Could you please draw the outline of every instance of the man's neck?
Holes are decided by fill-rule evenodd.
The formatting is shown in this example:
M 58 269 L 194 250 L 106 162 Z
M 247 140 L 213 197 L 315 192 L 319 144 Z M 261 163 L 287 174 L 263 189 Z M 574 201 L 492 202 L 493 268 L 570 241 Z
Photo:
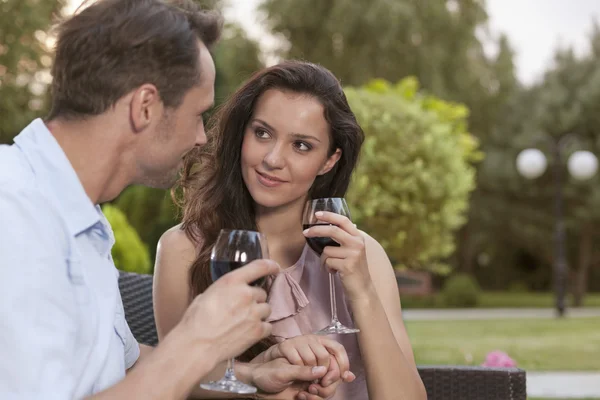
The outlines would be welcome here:
M 119 135 L 115 130 L 117 126 L 111 126 L 110 121 L 104 120 L 101 116 L 80 121 L 51 120 L 45 124 L 59 144 L 75 171 L 87 195 L 94 204 L 99 204 L 116 198 L 130 183 L 132 166 L 127 164 L 122 145 L 119 141 Z

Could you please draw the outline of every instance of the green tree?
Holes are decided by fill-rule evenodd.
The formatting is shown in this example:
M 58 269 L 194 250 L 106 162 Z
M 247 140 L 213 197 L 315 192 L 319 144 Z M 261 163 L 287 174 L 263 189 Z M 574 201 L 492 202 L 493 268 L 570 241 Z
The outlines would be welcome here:
M 238 24 L 225 24 L 223 35 L 221 39 L 213 51 L 216 67 L 215 102 L 217 105 L 223 102 L 230 94 L 234 92 L 241 83 L 247 79 L 255 72 L 263 68 L 264 65 L 260 58 L 260 49 L 257 43 L 248 37 L 245 32 Z
M 61 0 L 5 0 L 0 2 L 0 143 L 11 143 L 13 137 L 34 118 L 43 115 L 47 109 L 47 103 L 45 99 L 46 87 L 50 80 L 48 69 L 51 63 L 51 57 L 47 44 L 48 36 L 47 32 L 54 18 L 64 6 L 67 1 Z
M 261 59 L 261 52 L 257 42 L 248 37 L 244 29 L 237 23 L 226 20 L 225 21 L 221 38 L 212 50 L 212 54 L 215 62 L 216 70 L 215 95 L 215 103 L 218 107 L 238 86 L 255 72 L 265 66 Z M 204 9 L 215 10 L 226 15 L 227 9 L 235 6 L 228 0 L 195 0 Z
M 514 62 L 514 52 L 505 36 L 501 36 L 498 42 L 498 54 L 488 62 L 492 73 L 488 84 L 489 90 L 478 97 L 471 98 L 467 103 L 471 104 L 470 128 L 477 132 L 487 132 L 478 135 L 481 145 L 487 156 L 478 169 L 476 189 L 471 197 L 468 222 L 458 233 L 459 248 L 454 263 L 464 272 L 473 273 L 475 267 L 474 263 L 480 245 L 489 231 L 489 223 L 498 220 L 497 208 L 493 214 L 489 205 L 498 204 L 498 196 L 502 197 L 505 190 L 512 186 L 517 178 L 514 170 L 504 168 L 512 163 L 514 138 L 521 130 L 535 98 L 532 93 L 523 91 L 517 80 Z M 511 213 L 507 207 L 506 212 Z
M 494 276 L 496 281 L 506 279 L 508 274 L 512 279 L 527 279 L 531 288 L 548 290 L 552 281 L 553 239 L 555 218 L 553 208 L 555 192 L 551 170 L 535 181 L 527 181 L 519 176 L 515 168 L 515 160 L 519 151 L 528 147 L 537 147 L 544 151 L 550 162 L 554 162 L 552 147 L 545 145 L 569 133 L 575 134 L 572 142 L 566 142 L 564 156 L 559 165 L 565 176 L 564 189 L 568 255 L 571 272 L 571 287 L 575 296 L 575 303 L 580 304 L 587 287 L 600 289 L 599 271 L 600 253 L 592 244 L 600 238 L 600 192 L 597 185 L 598 176 L 588 182 L 578 182 L 567 177 L 566 159 L 573 151 L 587 149 L 600 156 L 600 121 L 596 110 L 600 100 L 600 29 L 596 25 L 590 37 L 591 54 L 578 58 L 570 48 L 557 50 L 553 67 L 547 71 L 542 82 L 530 88 L 523 89 L 519 94 L 511 98 L 506 108 L 504 121 L 496 123 L 496 132 L 486 149 L 486 160 L 481 164 L 478 192 L 476 212 L 470 220 L 477 222 L 472 233 L 478 239 L 471 254 L 472 260 L 478 253 L 486 253 L 491 256 L 491 265 L 480 270 L 481 275 Z M 515 264 L 521 264 L 522 269 L 505 273 Z M 596 281 L 588 281 L 590 276 L 595 276 Z
M 148 248 L 151 259 L 154 260 L 158 241 L 163 233 L 171 227 L 177 224 L 177 214 L 173 203 L 170 196 L 169 191 L 136 185 L 130 187 L 124 191 L 114 203 L 115 206 L 125 214 L 132 227 L 138 232 L 141 239 Z
M 401 0 L 392 2 L 385 0 L 332 0 L 328 1 L 312 0 L 267 0 L 262 3 L 261 10 L 265 16 L 265 21 L 270 30 L 287 41 L 282 47 L 281 54 L 284 58 L 301 58 L 322 64 L 339 77 L 345 85 L 360 85 L 374 78 L 381 78 L 392 81 L 411 75 L 417 76 L 423 87 L 439 96 L 455 93 L 459 87 L 465 88 L 477 82 L 480 74 L 470 74 L 475 66 L 471 59 L 482 57 L 482 48 L 476 35 L 476 29 L 487 20 L 483 2 L 476 0 L 431 1 Z
M 397 266 L 442 271 L 447 269 L 444 261 L 455 250 L 454 233 L 465 221 L 469 193 L 474 189 L 475 169 L 472 164 L 482 158 L 476 140 L 467 132 L 468 109 L 462 105 L 445 102 L 435 97 L 418 91 L 418 82 L 413 78 L 407 78 L 394 86 L 380 79 L 360 88 L 346 88 L 346 93 L 359 122 L 365 131 L 366 138 L 361 157 L 348 197 L 358 226 L 370 233 L 380 241 Z
M 113 230 L 115 238 L 115 244 L 112 249 L 112 255 L 115 265 L 119 270 L 144 274 L 151 273 L 151 265 L 150 258 L 147 247 L 142 241 L 134 228 L 128 223 L 127 218 L 124 213 L 117 208 L 109 204 L 103 205 L 103 211 Z

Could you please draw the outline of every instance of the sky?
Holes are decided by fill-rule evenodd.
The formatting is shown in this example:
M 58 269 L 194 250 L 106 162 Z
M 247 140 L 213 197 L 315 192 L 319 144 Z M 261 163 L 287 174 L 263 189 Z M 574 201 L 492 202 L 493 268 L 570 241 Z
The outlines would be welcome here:
M 490 29 L 495 33 L 503 32 L 507 34 L 512 45 L 516 52 L 516 63 L 518 75 L 522 82 L 529 84 L 539 79 L 546 68 L 551 65 L 554 51 L 559 46 L 563 47 L 572 46 L 579 55 L 585 54 L 588 50 L 588 37 L 592 29 L 594 19 L 598 21 L 600 17 L 600 0 L 487 0 L 487 8 L 490 19 Z
M 573 46 L 577 54 L 585 54 L 587 50 L 587 38 L 591 30 L 593 20 L 599 21 L 600 15 L 600 0 L 486 0 L 489 17 L 489 28 L 493 36 L 502 32 L 506 33 L 516 53 L 516 64 L 518 76 L 523 83 L 530 84 L 541 78 L 543 71 L 551 65 L 554 52 L 557 46 Z M 228 0 L 230 6 L 226 11 L 226 18 L 237 20 L 247 31 L 250 37 L 259 40 L 262 48 L 268 51 L 275 46 L 276 41 L 267 35 L 258 22 L 254 10 L 261 0 Z M 81 3 L 81 0 L 71 0 L 71 8 Z M 489 44 L 488 49 L 493 52 L 493 46 Z

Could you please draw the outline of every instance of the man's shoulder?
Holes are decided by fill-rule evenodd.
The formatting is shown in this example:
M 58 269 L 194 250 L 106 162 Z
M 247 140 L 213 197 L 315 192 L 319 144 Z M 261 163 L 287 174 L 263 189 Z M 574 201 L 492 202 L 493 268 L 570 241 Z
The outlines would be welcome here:
M 21 233 L 43 233 L 57 236 L 58 230 L 64 228 L 64 222 L 53 203 L 36 183 L 35 177 L 26 159 L 16 146 L 0 145 L 0 234 L 9 235 Z
M 35 177 L 25 157 L 15 145 L 0 145 L 0 207 L 5 207 L 32 208 L 31 212 L 37 212 L 39 205 L 47 205 L 47 202 L 42 192 L 35 183 Z M 5 208 L 1 211 L 7 211 Z
M 54 276 L 57 270 L 64 267 L 72 252 L 72 247 L 66 223 L 50 201 L 38 190 L 28 187 L 21 186 L 14 190 L 0 186 L 0 265 L 12 265 L 16 267 L 3 272 L 0 280 L 4 280 L 2 287 L 6 283 L 22 282 L 22 279 L 15 275 L 15 271 L 22 271 L 30 280 L 32 275 L 37 275 L 37 279 L 46 279 L 38 284 L 45 286 L 50 282 L 55 282 Z
M 0 188 L 7 190 L 35 190 L 35 185 L 34 174 L 25 157 L 16 145 L 0 145 Z
M 63 220 L 52 203 L 40 190 L 16 183 L 18 184 L 0 185 L 0 232 L 15 232 L 19 231 L 23 232 L 34 231 L 38 233 L 46 233 L 54 236 L 58 234 L 60 230 L 65 230 L 66 226 Z

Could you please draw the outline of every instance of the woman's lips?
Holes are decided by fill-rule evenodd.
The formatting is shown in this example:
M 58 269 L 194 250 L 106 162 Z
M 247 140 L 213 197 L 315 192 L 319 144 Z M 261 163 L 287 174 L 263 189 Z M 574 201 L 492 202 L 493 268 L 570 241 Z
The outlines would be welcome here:
M 279 186 L 284 183 L 286 182 L 278 178 L 256 171 L 258 181 L 264 186 L 271 188 Z

